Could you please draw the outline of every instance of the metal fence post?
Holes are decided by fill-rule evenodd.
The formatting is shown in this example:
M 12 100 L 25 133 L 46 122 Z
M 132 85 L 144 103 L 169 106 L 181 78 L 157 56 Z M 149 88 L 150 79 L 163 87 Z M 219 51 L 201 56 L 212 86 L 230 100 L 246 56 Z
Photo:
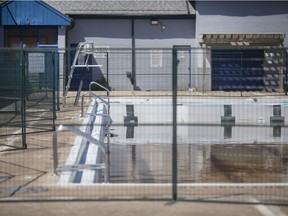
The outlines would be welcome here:
M 106 73 L 107 85 L 107 89 L 109 89 L 110 90 L 109 84 L 110 86 L 109 81 L 109 54 L 110 53 L 106 52 Z M 108 97 L 109 95 L 108 91 L 106 96 Z
M 177 199 L 177 66 L 178 62 L 177 55 L 177 48 L 173 46 L 172 59 L 172 89 L 173 95 L 172 100 L 173 112 L 172 110 L 173 120 L 173 126 L 172 145 L 172 198 L 175 202 Z
M 207 56 L 206 51 L 207 51 L 206 48 L 207 50 L 206 46 L 203 46 L 202 49 L 202 65 L 203 63 L 202 68 L 203 72 L 202 77 L 202 92 L 205 93 L 206 93 L 206 54 Z
M 22 148 L 26 149 L 27 148 L 26 137 L 26 77 L 26 51 L 21 51 L 21 57 L 22 57 L 21 61 L 20 65 L 21 64 L 22 82 L 22 86 L 21 103 L 21 118 L 22 136 Z
M 286 48 L 284 52 L 284 56 L 283 58 L 285 62 L 284 64 L 285 66 L 285 85 L 284 89 L 285 95 L 287 95 L 288 87 L 288 79 L 287 75 L 288 65 L 288 59 L 287 50 Z
M 58 87 L 56 87 L 56 76 L 58 80 L 58 75 L 57 77 L 56 75 L 55 58 L 55 54 L 53 50 L 51 53 L 52 63 L 52 74 L 53 90 L 53 109 L 52 107 L 53 111 L 52 130 L 55 131 L 56 129 L 55 124 L 56 114 L 56 110 L 59 107 L 58 104 L 59 106 L 59 101 L 58 99 L 60 98 L 56 98 L 56 89 L 58 89 Z M 56 100 L 58 101 L 56 104 Z M 58 85 L 58 83 L 57 81 L 57 85 Z M 58 107 L 56 108 L 56 107 L 56 106 Z

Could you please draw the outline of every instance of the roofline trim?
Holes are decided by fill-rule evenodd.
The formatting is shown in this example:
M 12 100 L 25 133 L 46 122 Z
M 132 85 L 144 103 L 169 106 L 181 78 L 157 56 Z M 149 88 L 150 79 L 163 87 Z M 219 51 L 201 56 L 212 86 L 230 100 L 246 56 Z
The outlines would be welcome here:
M 195 14 L 187 15 L 152 15 L 154 14 L 148 15 L 104 15 L 86 14 L 71 14 L 67 13 L 71 19 L 75 18 L 82 19 L 98 19 L 96 18 L 103 19 L 149 19 L 153 18 L 170 19 L 195 19 L 196 17 L 196 15 Z

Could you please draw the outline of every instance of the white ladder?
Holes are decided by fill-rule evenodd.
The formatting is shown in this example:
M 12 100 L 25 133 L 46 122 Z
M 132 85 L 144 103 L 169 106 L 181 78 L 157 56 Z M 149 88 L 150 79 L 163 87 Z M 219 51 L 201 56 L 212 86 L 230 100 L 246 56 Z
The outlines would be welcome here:
M 97 65 L 99 64 L 93 65 L 89 65 L 89 59 L 91 55 L 95 52 L 94 47 L 94 42 L 88 41 L 84 42 L 82 42 L 78 44 L 72 65 L 71 66 L 70 72 L 69 74 L 67 83 L 63 97 L 63 106 L 66 106 L 66 101 L 71 82 L 75 68 L 86 68 L 86 70 L 87 70 L 92 67 L 102 67 L 102 65 Z M 87 71 L 83 71 L 82 74 L 80 83 L 78 89 L 74 104 L 74 106 L 77 106 L 79 99 L 80 94 L 82 89 L 82 87 L 84 80 L 84 73 Z M 78 64 L 78 61 L 77 61 L 80 54 L 84 54 L 85 56 L 84 60 L 85 58 L 84 64 Z

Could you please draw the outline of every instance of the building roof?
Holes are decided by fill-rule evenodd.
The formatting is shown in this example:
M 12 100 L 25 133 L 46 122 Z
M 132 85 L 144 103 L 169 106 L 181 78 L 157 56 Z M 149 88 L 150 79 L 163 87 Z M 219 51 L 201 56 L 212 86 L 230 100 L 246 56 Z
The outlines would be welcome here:
M 179 15 L 195 15 L 195 11 L 191 4 L 188 0 L 89 0 L 43 0 L 47 3 L 64 14 L 69 15 L 94 15 L 123 16 L 146 16 Z
M 68 17 L 44 2 L 44 1 L 31 0 L 27 1 L 12 0 L 4 2 L 2 1 L 0 5 L 0 25 L 23 25 L 27 26 L 44 25 L 55 25 L 61 26 L 59 25 L 67 26 L 71 25 L 71 19 Z

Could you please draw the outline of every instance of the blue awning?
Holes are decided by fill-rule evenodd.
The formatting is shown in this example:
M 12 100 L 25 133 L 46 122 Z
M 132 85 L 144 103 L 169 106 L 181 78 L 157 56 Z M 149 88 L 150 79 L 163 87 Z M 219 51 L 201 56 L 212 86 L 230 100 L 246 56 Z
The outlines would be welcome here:
M 42 1 L 32 0 L 10 0 L 0 5 L 1 12 L 0 13 L 1 16 L 0 25 L 16 25 L 20 26 L 25 25 L 36 26 L 40 25 L 49 26 L 67 26 L 71 25 L 71 19 L 65 15 L 53 8 L 49 5 Z

